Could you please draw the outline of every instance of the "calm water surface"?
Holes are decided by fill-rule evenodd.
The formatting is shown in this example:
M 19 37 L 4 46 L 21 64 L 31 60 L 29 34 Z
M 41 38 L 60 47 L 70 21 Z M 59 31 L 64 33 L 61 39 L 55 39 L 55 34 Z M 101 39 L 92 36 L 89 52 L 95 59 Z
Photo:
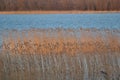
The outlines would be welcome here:
M 16 15 L 17 14 L 11 15 L 0 15 L 0 29 L 19 29 L 36 28 L 53 28 L 58 27 L 71 28 L 69 27 L 73 28 L 77 28 L 81 27 L 86 28 L 94 28 L 92 27 L 99 28 L 108 28 L 112 29 L 116 28 L 120 28 L 120 14 L 118 13 L 110 13 L 106 14 L 33 14 L 25 15 L 27 14 L 18 15 L 20 14 Z
M 7 29 L 18 29 L 22 30 L 20 29 L 36 28 L 54 28 L 58 27 L 69 28 L 81 28 L 79 27 L 88 28 L 95 28 L 102 29 L 106 28 L 113 29 L 120 29 L 120 14 L 118 13 L 110 13 L 106 14 L 28 14 L 30 15 L 22 14 L 5 15 L 0 15 L 0 37 L 1 38 L 2 31 L 6 30 Z M 1 39 L 0 39 L 0 43 L 1 43 Z

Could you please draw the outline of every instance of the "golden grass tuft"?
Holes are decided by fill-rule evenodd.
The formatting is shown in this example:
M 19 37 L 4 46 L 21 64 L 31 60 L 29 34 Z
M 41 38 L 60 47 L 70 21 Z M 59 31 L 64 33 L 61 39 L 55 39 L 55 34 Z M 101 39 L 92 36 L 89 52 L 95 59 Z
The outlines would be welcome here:
M 119 32 L 114 31 L 110 30 L 106 30 L 88 29 L 66 29 L 59 28 L 55 29 L 33 29 L 18 31 L 8 31 L 8 34 L 5 34 L 8 36 L 3 36 L 3 42 L 2 47 L 3 51 L 8 51 L 13 53 L 30 54 L 43 54 L 52 53 L 59 54 L 64 53 L 68 54 L 81 53 L 99 53 L 116 52 L 120 52 L 120 37 Z

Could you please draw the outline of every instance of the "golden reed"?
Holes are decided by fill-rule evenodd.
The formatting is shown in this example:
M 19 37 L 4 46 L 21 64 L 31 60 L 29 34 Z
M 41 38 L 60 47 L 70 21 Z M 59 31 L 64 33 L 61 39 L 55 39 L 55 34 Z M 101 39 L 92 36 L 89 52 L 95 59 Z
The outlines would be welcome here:
M 50 29 L 37 29 L 19 30 L 10 30 L 6 32 L 8 33 L 3 33 L 2 41 L 2 50 L 4 51 L 8 51 L 12 53 L 29 54 L 43 54 L 52 53 L 59 54 L 64 53 L 68 54 L 83 53 L 99 53 L 116 52 L 120 52 L 120 34 L 119 30 L 111 30 L 107 29 L 103 30 L 93 29 L 82 29 L 84 28 L 76 29 L 66 29 L 60 28 L 52 29 L 48 28 Z

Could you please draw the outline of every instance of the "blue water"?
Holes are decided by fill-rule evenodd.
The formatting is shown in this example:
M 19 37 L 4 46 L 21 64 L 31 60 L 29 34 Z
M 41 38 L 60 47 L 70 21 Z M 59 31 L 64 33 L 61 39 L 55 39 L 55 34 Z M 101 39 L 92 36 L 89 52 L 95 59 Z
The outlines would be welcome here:
M 20 14 L 15 15 L 17 14 L 11 15 L 0 15 L 0 29 L 19 29 L 36 28 L 54 28 L 58 27 L 69 28 L 81 28 L 79 27 L 86 28 L 98 28 L 102 29 L 107 28 L 112 29 L 116 29 L 120 28 L 120 14 L 118 13 L 109 13 L 107 14 L 30 14 L 28 15 L 24 14 L 20 15 Z

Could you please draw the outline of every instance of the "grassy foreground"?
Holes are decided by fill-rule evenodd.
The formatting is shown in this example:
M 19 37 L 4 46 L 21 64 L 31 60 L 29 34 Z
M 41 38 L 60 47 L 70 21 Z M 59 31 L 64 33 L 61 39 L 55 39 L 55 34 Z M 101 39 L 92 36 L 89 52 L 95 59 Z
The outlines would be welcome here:
M 120 34 L 119 30 L 107 30 L 87 29 L 63 29 L 59 28 L 57 29 L 33 29 L 18 31 L 19 30 L 14 30 L 6 31 L 6 33 L 3 33 L 3 43 L 1 47 L 0 64 L 0 80 L 119 80 L 120 78 Z

